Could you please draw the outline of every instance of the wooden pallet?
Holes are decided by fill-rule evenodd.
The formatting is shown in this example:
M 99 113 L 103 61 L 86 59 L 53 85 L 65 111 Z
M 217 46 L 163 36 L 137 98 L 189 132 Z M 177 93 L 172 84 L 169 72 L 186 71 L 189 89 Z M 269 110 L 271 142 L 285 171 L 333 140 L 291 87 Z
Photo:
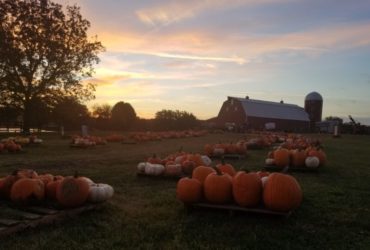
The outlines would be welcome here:
M 83 212 L 93 210 L 97 208 L 101 204 L 88 204 L 77 208 L 69 209 L 58 209 L 40 206 L 33 206 L 21 208 L 10 206 L 8 204 L 4 204 L 0 206 L 0 238 L 17 232 L 22 231 L 28 228 L 35 228 L 40 226 L 45 225 L 56 223 L 75 216 Z
M 171 179 L 178 180 L 184 177 L 188 177 L 188 176 L 184 174 L 180 175 L 175 175 L 177 176 L 171 175 L 157 175 L 159 176 L 150 175 L 143 173 L 137 172 L 137 177 L 145 177 L 155 179 Z
M 319 167 L 315 168 L 301 167 L 297 167 L 289 166 L 289 169 L 288 167 L 287 171 L 308 172 L 317 172 L 319 171 Z M 267 171 L 275 171 L 280 172 L 284 169 L 275 165 L 267 165 L 262 168 Z
M 190 212 L 195 209 L 206 209 L 217 210 L 221 210 L 229 212 L 230 215 L 232 215 L 236 212 L 257 214 L 274 216 L 289 217 L 292 213 L 292 211 L 286 212 L 280 212 L 269 210 L 261 206 L 253 208 L 248 208 L 239 206 L 235 204 L 231 204 L 221 205 L 206 203 L 200 202 L 202 203 L 197 203 L 189 205 L 185 205 L 186 211 Z

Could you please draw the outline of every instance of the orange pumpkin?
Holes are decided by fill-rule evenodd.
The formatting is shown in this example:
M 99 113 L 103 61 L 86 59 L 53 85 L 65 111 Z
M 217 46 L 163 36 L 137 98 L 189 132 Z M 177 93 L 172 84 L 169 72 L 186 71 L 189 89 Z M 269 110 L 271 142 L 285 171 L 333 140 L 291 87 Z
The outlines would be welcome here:
M 22 178 L 14 183 L 11 189 L 10 197 L 13 202 L 21 203 L 22 204 L 26 204 L 33 200 L 34 199 L 39 200 L 39 201 L 44 199 L 45 193 L 45 189 L 43 181 L 38 179 Z
M 221 172 L 226 173 L 230 175 L 232 178 L 236 173 L 236 172 L 233 166 L 230 164 L 225 163 L 225 162 L 223 159 L 220 165 L 219 163 L 216 167 L 221 171 Z
M 303 167 L 305 164 L 306 155 L 305 151 L 301 150 L 293 150 L 291 154 L 291 165 L 297 167 Z
M 45 186 L 50 182 L 53 181 L 54 177 L 53 175 L 49 174 L 41 174 L 43 175 L 39 175 L 38 178 L 44 182 Z
M 192 174 L 192 178 L 199 180 L 202 185 L 203 185 L 204 181 L 209 174 L 214 173 L 215 173 L 215 171 L 212 167 L 200 166 L 199 166 L 194 169 Z
M 46 192 L 46 197 L 52 200 L 56 200 L 56 191 L 58 186 L 62 181 L 64 178 L 65 177 L 59 178 L 61 177 L 54 177 L 53 181 L 49 182 L 46 186 L 45 190 Z
M 213 151 L 214 149 L 212 145 L 210 144 L 206 144 L 204 147 L 204 151 L 207 156 L 211 156 L 213 155 Z
M 192 161 L 188 160 L 184 160 L 186 161 L 183 161 L 181 165 L 182 171 L 183 173 L 187 175 L 191 175 L 193 171 L 196 166 L 196 164 Z
M 204 195 L 207 201 L 211 202 L 212 203 L 221 204 L 226 203 L 230 201 L 232 196 L 232 179 L 230 175 L 222 173 L 218 168 L 215 168 L 216 173 L 212 173 L 208 175 L 204 181 Z
M 247 173 L 240 170 L 233 178 L 232 183 L 232 187 L 233 197 L 236 203 L 241 206 L 246 207 L 250 207 L 257 206 L 260 201 L 261 197 L 262 189 L 262 185 L 260 176 L 256 173 Z
M 269 175 L 268 180 L 264 187 L 263 195 L 263 199 L 265 206 L 269 209 L 282 212 L 287 212 L 296 208 L 301 204 L 302 198 L 302 193 L 301 188 L 299 184 L 295 178 L 289 175 L 278 173 L 274 173 Z
M 274 155 L 275 165 L 279 167 L 284 167 L 289 165 L 290 161 L 290 154 L 289 150 L 284 148 L 281 148 L 274 151 Z
M 79 177 L 76 175 L 74 176 L 65 177 L 57 187 L 56 190 L 56 196 L 57 200 L 62 206 L 67 207 L 76 207 L 81 205 L 86 202 L 89 195 L 90 189 L 90 185 L 88 181 L 83 177 Z
M 185 178 L 182 178 L 178 181 L 176 190 L 177 198 L 181 201 L 185 203 L 194 203 L 199 202 L 202 196 L 202 186 L 200 182 L 196 179 L 191 179 L 187 177 L 183 177 Z

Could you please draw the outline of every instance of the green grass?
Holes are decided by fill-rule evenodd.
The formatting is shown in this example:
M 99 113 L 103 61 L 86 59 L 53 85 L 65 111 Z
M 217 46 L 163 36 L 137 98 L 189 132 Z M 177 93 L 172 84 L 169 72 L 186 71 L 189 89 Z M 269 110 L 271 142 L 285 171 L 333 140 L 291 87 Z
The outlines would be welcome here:
M 227 212 L 205 211 L 196 211 L 190 214 L 186 213 L 182 204 L 175 199 L 176 181 L 136 177 L 136 164 L 154 153 L 162 156 L 174 152 L 181 146 L 188 152 L 201 152 L 205 143 L 227 142 L 242 138 L 242 134 L 211 134 L 204 137 L 194 138 L 175 139 L 131 145 L 114 143 L 89 149 L 73 149 L 68 147 L 69 140 L 62 140 L 53 135 L 41 136 L 45 141 L 43 146 L 26 148 L 27 153 L 15 155 L 0 154 L 0 176 L 4 176 L 14 169 L 21 167 L 33 167 L 38 173 L 49 172 L 53 174 L 71 175 L 76 170 L 98 182 L 110 183 L 115 189 L 115 196 L 98 210 L 84 213 L 77 217 L 56 225 L 45 226 L 24 231 L 15 235 L 0 239 L 0 249 L 155 249 L 370 249 L 370 136 L 344 135 L 337 140 L 329 136 L 321 135 L 329 161 L 327 165 L 317 173 L 293 173 L 300 183 L 304 194 L 303 204 L 287 219 L 240 213 L 230 216 Z M 247 159 L 230 161 L 239 169 L 259 170 L 263 165 L 268 149 L 257 151 L 250 151 Z

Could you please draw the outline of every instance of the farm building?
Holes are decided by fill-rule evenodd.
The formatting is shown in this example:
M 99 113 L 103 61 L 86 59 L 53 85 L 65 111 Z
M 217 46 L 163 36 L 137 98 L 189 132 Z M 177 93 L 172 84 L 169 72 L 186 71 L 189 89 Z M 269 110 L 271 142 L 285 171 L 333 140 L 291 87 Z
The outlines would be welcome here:
M 276 130 L 285 131 L 304 132 L 310 129 L 310 116 L 305 109 L 297 105 L 284 103 L 283 101 L 279 102 L 275 102 L 250 99 L 248 96 L 244 98 L 228 97 L 227 99 L 223 104 L 219 112 L 216 122 L 218 127 L 240 130 L 248 129 L 263 130 Z

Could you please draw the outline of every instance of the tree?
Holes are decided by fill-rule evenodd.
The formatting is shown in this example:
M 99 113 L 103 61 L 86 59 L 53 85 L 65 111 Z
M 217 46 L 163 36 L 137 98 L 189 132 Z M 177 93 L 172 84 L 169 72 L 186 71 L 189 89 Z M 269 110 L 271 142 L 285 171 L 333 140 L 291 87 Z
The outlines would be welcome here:
M 137 119 L 135 110 L 133 108 L 129 103 L 125 103 L 121 101 L 121 102 L 116 103 L 113 107 L 111 113 L 111 120 L 114 127 L 114 128 L 119 129 L 129 129 L 131 126 L 135 121 Z
M 83 124 L 87 122 L 90 116 L 87 107 L 79 102 L 76 98 L 70 97 L 64 97 L 58 102 L 53 110 L 52 114 L 53 116 L 53 120 L 57 122 L 60 126 L 64 126 L 67 129 L 78 129 Z
M 108 104 L 104 104 L 98 105 L 97 104 L 92 107 L 92 114 L 94 118 L 94 126 L 99 129 L 111 129 L 111 119 L 110 121 L 111 115 L 112 106 Z
M 176 111 L 168 110 L 161 110 L 156 113 L 155 118 L 155 122 L 158 128 L 162 130 L 172 130 L 176 129 L 177 130 L 194 128 L 198 123 L 197 118 L 191 113 L 185 111 L 181 111 L 177 110 Z
M 335 121 L 339 123 L 337 124 L 343 124 L 343 119 L 339 117 L 333 116 L 329 116 L 325 118 L 325 121 Z
M 52 2 L 48 0 L 0 0 L 0 105 L 6 106 L 11 104 L 22 110 L 24 132 L 29 132 L 33 103 L 40 98 L 46 105 L 54 103 L 63 96 L 72 96 L 78 100 L 88 100 L 93 98 L 94 84 L 83 84 L 82 79 L 92 76 L 94 64 L 99 63 L 98 53 L 105 49 L 96 37 L 90 41 L 86 35 L 91 23 L 81 16 L 79 6 L 67 6 L 64 13 L 61 5 Z
M 112 109 L 111 105 L 107 104 L 103 104 L 99 105 L 94 105 L 92 108 L 92 113 L 94 117 L 102 119 L 110 119 L 111 115 L 111 111 Z

